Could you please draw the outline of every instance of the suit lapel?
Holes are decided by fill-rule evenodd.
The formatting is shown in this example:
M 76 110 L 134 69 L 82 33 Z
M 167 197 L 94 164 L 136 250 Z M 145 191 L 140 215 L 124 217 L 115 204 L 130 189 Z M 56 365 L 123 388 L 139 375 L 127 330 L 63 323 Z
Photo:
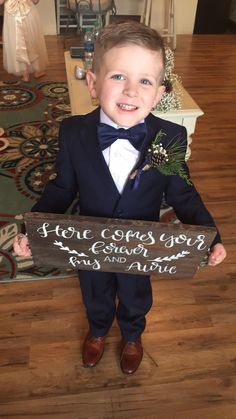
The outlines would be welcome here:
M 147 133 L 144 140 L 142 147 L 140 151 L 140 155 L 138 160 L 136 164 L 133 169 L 133 171 L 134 171 L 140 167 L 144 162 L 147 154 L 148 148 L 149 148 L 157 133 L 160 128 L 159 123 L 158 124 L 159 119 L 150 113 L 147 118 L 146 117 L 145 122 L 147 126 Z M 133 186 L 133 180 L 129 179 L 128 178 L 126 185 L 124 189 L 123 194 L 127 191 L 129 191 Z
M 99 172 L 99 176 L 103 181 L 104 187 L 107 191 L 107 193 L 117 198 L 120 196 L 112 177 L 109 169 L 103 156 L 99 143 L 97 135 L 97 126 L 99 122 L 100 118 L 100 108 L 97 108 L 93 113 L 88 114 L 85 122 L 86 126 L 85 133 L 87 134 L 81 136 L 82 145 L 86 151 L 86 155 L 88 156 L 88 161 L 92 164 L 94 176 L 96 176 Z
M 158 130 L 158 118 L 153 116 L 151 113 L 145 120 L 147 128 L 147 133 L 146 135 L 140 151 L 140 155 L 138 160 L 134 168 L 135 171 L 144 161 L 147 153 L 147 151 L 155 137 L 156 134 Z

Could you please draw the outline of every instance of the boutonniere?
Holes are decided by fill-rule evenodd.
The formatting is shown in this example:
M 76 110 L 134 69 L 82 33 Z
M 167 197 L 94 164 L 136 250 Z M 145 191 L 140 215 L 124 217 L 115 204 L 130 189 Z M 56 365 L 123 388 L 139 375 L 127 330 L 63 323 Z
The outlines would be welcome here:
M 164 175 L 178 175 L 186 181 L 188 185 L 193 185 L 183 167 L 183 164 L 185 160 L 185 148 L 181 143 L 179 139 L 172 139 L 164 148 L 161 142 L 161 138 L 166 135 L 164 131 L 161 130 L 157 132 L 156 136 L 147 152 L 145 159 L 141 166 L 131 173 L 130 178 L 135 180 L 134 189 L 138 186 L 140 176 L 142 172 L 154 168 Z

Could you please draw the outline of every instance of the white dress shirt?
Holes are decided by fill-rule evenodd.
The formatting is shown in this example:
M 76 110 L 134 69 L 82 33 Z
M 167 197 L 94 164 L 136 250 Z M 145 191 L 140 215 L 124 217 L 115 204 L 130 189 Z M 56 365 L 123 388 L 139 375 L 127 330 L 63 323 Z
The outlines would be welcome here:
M 121 139 L 116 140 L 111 146 L 102 151 L 105 160 L 107 164 L 115 184 L 120 194 L 121 194 L 124 188 L 128 178 L 139 158 L 140 152 L 134 148 L 130 142 L 126 139 Z M 117 125 L 101 110 L 100 113 L 100 122 L 114 127 L 115 128 L 124 128 Z M 143 120 L 139 122 L 144 122 Z

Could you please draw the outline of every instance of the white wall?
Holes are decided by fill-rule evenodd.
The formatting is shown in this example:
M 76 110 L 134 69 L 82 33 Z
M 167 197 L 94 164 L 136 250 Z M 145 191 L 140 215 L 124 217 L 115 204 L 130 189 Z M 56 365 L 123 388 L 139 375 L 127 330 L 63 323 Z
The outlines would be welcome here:
M 175 0 L 176 6 L 176 33 L 179 34 L 192 34 L 193 32 L 196 12 L 198 0 Z
M 197 0 L 175 0 L 175 17 L 176 33 L 183 34 L 192 34 L 193 32 L 196 10 L 197 4 Z M 168 3 L 168 0 L 152 0 L 151 26 L 157 30 L 161 30 L 165 25 L 165 8 Z M 141 14 L 144 0 L 115 0 L 117 7 L 117 14 Z
M 40 0 L 38 4 L 37 5 L 38 10 L 40 15 L 43 28 L 44 34 L 51 35 L 57 34 L 56 27 L 55 4 L 54 0 Z
M 137 14 L 141 13 L 142 8 L 143 0 L 115 0 L 115 2 L 117 9 L 117 14 Z
M 194 25 L 195 16 L 197 4 L 197 0 L 175 0 L 176 8 L 175 12 L 176 32 L 178 34 L 192 34 Z M 56 22 L 54 0 L 40 0 L 39 4 L 37 5 L 41 18 L 45 34 L 56 34 Z M 151 26 L 159 31 L 164 27 L 165 5 L 169 0 L 152 0 Z M 115 0 L 117 8 L 117 14 L 141 14 L 144 0 Z

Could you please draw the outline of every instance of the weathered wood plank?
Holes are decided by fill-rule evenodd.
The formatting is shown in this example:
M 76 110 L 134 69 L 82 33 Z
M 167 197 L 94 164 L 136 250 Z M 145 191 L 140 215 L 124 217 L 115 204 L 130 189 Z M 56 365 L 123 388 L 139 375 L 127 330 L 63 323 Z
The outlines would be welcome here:
M 24 219 L 31 249 L 35 264 L 49 266 L 63 266 L 73 269 L 134 273 L 139 274 L 152 274 L 158 277 L 173 277 L 177 278 L 192 277 L 203 260 L 207 255 L 208 250 L 216 234 L 216 229 L 211 227 L 196 226 L 180 224 L 151 222 L 146 221 L 115 219 L 42 213 L 26 213 Z

